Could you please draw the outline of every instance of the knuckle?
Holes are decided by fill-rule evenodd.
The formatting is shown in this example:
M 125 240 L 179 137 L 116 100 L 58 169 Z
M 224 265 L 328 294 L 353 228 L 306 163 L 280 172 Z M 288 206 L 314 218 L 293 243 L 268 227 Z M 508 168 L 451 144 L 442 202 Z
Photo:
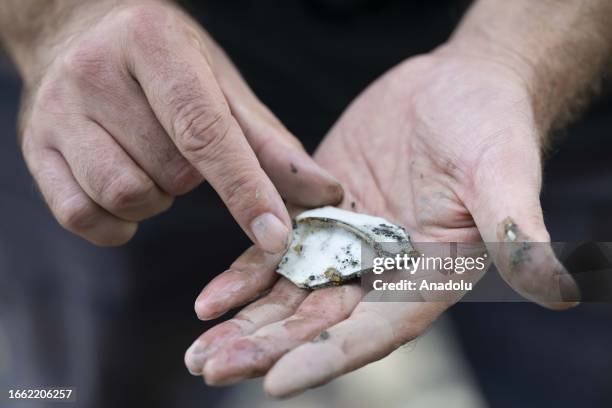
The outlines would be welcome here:
M 114 210 L 119 212 L 133 209 L 145 204 L 147 200 L 152 194 L 156 188 L 154 184 L 151 180 L 130 176 L 122 176 L 115 178 L 109 180 L 102 188 L 101 194 L 106 197 L 110 207 Z
M 54 79 L 48 79 L 43 81 L 33 97 L 31 101 L 35 108 L 46 110 L 50 107 L 55 107 L 63 105 L 67 98 L 66 87 L 63 85 L 61 80 L 53 78 Z M 35 110 L 30 110 L 29 114 L 33 114 Z
M 94 203 L 84 198 L 76 196 L 59 203 L 56 213 L 57 219 L 61 226 L 68 230 L 76 232 L 80 232 L 89 230 L 96 225 L 96 208 Z
M 104 80 L 110 72 L 108 64 L 109 58 L 109 52 L 104 45 L 95 45 L 91 44 L 86 46 L 78 46 L 66 53 L 62 60 L 62 65 L 63 71 L 71 78 L 79 83 L 89 83 L 98 80 Z
M 209 110 L 200 106 L 193 108 L 191 104 L 187 104 L 176 117 L 174 125 L 175 133 L 177 144 L 184 154 L 189 158 L 197 161 L 208 159 L 218 145 L 222 145 L 228 134 L 231 124 L 229 113 L 222 110 Z
M 36 90 L 31 94 L 25 93 L 18 119 L 18 129 L 22 136 L 22 141 L 27 138 L 33 138 L 40 141 L 50 140 L 49 136 L 54 133 L 55 124 L 66 119 L 64 113 L 67 113 L 70 99 L 67 81 L 64 81 L 54 75 L 49 78 L 44 78 Z

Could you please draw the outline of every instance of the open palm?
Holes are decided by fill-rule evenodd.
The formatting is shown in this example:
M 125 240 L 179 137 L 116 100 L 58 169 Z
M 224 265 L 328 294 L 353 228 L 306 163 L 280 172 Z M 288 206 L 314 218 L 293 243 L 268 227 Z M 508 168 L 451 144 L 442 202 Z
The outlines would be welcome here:
M 541 181 L 540 138 L 527 87 L 518 75 L 502 65 L 473 58 L 459 57 L 446 49 L 409 59 L 380 78 L 355 100 L 328 134 L 315 155 L 316 161 L 343 182 L 345 193 L 341 208 L 381 216 L 407 228 L 413 242 L 549 242 L 549 236 L 544 225 L 539 198 Z M 205 332 L 186 353 L 186 363 L 192 373 L 204 376 L 208 383 L 223 384 L 266 373 L 266 391 L 275 396 L 285 396 L 319 384 L 381 358 L 423 332 L 452 302 L 360 302 L 364 294 L 357 283 L 308 292 L 273 274 L 279 258 L 251 248 L 206 287 L 196 302 L 197 315 L 203 319 L 213 318 L 256 297 L 272 285 L 272 290 L 227 321 Z M 571 304 L 561 302 L 573 283 L 550 250 L 539 250 L 517 263 L 511 260 L 513 254 L 501 251 L 495 259 L 504 279 L 525 297 L 551 307 L 565 307 Z

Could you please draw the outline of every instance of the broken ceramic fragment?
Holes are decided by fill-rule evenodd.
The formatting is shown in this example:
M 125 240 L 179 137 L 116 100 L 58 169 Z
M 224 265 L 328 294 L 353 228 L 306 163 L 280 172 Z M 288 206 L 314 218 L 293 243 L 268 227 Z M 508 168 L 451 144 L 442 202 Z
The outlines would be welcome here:
M 339 284 L 360 276 L 363 270 L 362 257 L 371 259 L 375 256 L 392 256 L 403 253 L 412 254 L 413 250 L 409 237 L 404 229 L 382 218 L 343 210 L 328 206 L 303 212 L 297 216 L 290 247 L 280 262 L 277 271 L 298 286 L 310 289 Z M 380 245 L 383 243 L 392 243 L 393 245 Z

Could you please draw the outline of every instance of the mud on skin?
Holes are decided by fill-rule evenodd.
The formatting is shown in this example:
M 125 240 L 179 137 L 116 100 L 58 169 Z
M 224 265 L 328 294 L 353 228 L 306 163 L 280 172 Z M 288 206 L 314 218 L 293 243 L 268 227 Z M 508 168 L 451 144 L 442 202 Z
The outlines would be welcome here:
M 532 260 L 530 252 L 534 246 L 529 241 L 529 237 L 521 231 L 517 223 L 510 217 L 507 217 L 498 225 L 498 237 L 500 242 L 509 243 L 516 243 L 516 245 L 512 245 L 508 257 L 508 263 L 512 272 L 516 272 L 523 264 Z
M 322 341 L 328 340 L 330 338 L 330 334 L 328 331 L 324 330 L 315 338 L 310 342 L 315 343 Z

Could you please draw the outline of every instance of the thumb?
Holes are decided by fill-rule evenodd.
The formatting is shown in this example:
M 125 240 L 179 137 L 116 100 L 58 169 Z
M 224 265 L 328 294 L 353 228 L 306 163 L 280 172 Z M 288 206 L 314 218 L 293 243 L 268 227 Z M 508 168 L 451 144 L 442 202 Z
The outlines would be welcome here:
M 550 244 L 550 236 L 545 226 L 539 197 L 541 185 L 541 165 L 539 149 L 534 139 L 527 140 L 527 144 L 514 141 L 491 149 L 487 152 L 474 175 L 473 189 L 469 203 L 466 203 L 503 279 L 515 290 L 524 297 L 552 309 L 564 309 L 576 305 L 579 298 L 579 290 L 574 280 L 556 257 Z
M 274 184 L 283 198 L 292 203 L 300 206 L 311 207 L 329 204 L 337 204 L 342 200 L 343 192 L 341 185 L 333 176 L 317 164 L 305 150 L 297 138 L 288 131 L 274 115 L 254 94 L 233 64 L 218 45 L 208 38 L 210 51 L 214 65 L 215 75 L 231 109 L 232 113 L 242 128 L 246 137 L 257 156 L 262 167 Z

